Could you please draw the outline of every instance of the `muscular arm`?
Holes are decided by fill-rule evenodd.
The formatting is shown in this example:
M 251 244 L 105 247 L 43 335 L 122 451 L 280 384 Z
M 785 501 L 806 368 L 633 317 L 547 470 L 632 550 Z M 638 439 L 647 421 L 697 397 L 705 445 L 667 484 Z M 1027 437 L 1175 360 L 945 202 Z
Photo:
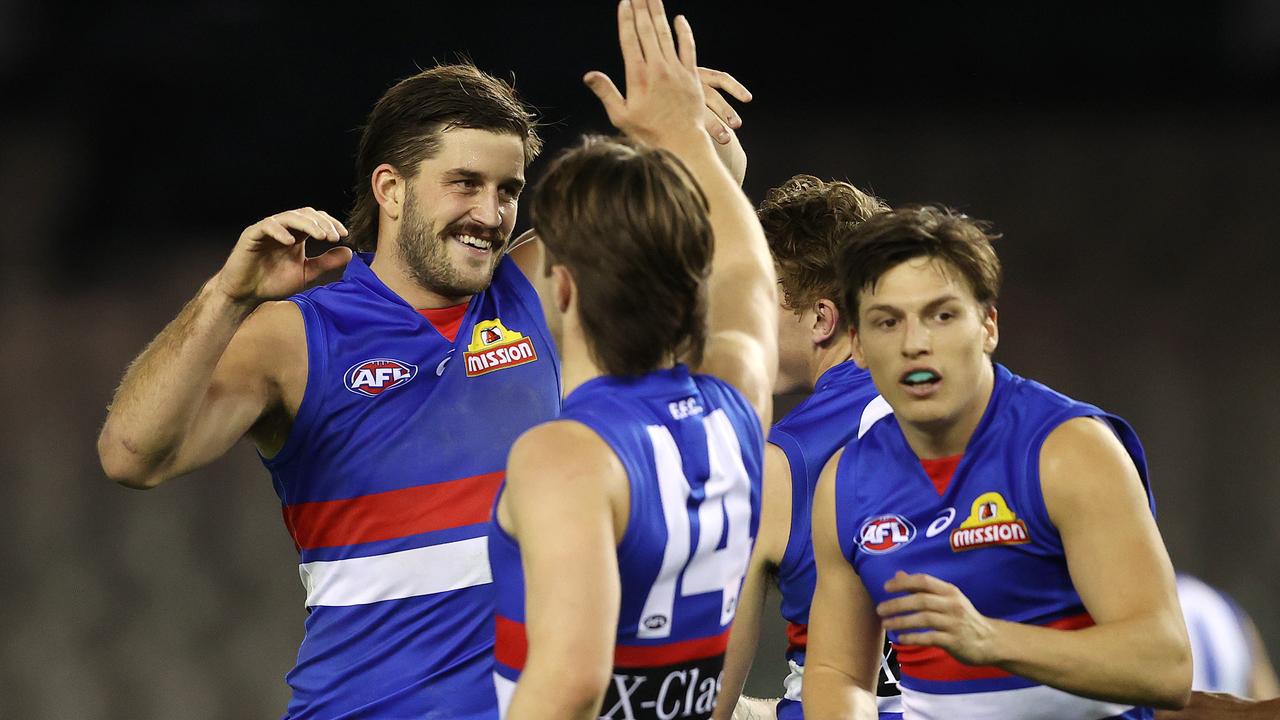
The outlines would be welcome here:
M 770 419 L 771 392 L 777 364 L 775 273 L 764 235 L 751 204 L 720 160 L 702 124 L 705 97 L 699 77 L 692 31 L 682 16 L 676 19 L 674 35 L 679 37 L 678 49 L 661 0 L 635 0 L 618 5 L 619 33 L 627 80 L 627 95 L 625 99 L 608 77 L 598 72 L 588 73 L 584 80 L 602 102 L 612 123 L 632 137 L 672 152 L 684 163 L 707 197 L 715 243 L 708 290 L 708 339 L 699 370 L 722 378 L 744 393 L 765 425 Z
M 729 720 L 733 715 L 756 653 L 769 577 L 780 564 L 787 545 L 791 529 L 791 486 L 790 469 L 784 452 L 775 445 L 765 444 L 762 509 L 760 527 L 740 596 L 726 654 L 721 689 L 713 716 L 714 720 Z
M 304 335 L 299 311 L 290 303 L 262 303 L 268 298 L 288 296 L 322 273 L 342 267 L 352 257 L 346 248 L 336 248 L 310 260 L 303 256 L 303 239 L 309 236 L 336 242 L 346 229 L 326 214 L 306 208 L 270 217 L 246 229 L 223 267 L 129 367 L 115 395 L 97 445 L 105 474 L 126 486 L 145 489 L 202 466 L 219 456 L 248 431 L 268 455 L 279 449 L 287 432 L 287 420 L 298 407 L 307 372 Z
M 1177 599 L 1174 572 L 1150 510 L 1138 472 L 1117 437 L 1098 419 L 1082 418 L 1069 421 L 1051 432 L 1041 451 L 1041 483 L 1048 511 L 1061 536 L 1074 586 L 1097 625 L 1075 633 L 1012 625 L 1003 652 L 1008 655 L 1004 668 L 1077 694 L 1165 707 L 1179 707 L 1187 701 L 1192 676 L 1189 643 Z
M 875 694 L 883 635 L 872 602 L 856 572 L 841 552 L 836 529 L 835 470 L 843 453 L 842 449 L 835 454 L 824 469 L 815 493 L 813 513 L 813 541 L 818 580 L 810 616 L 803 694 L 804 716 L 818 720 L 850 719 L 873 720 L 877 717 Z
M 882 603 L 879 609 L 887 629 L 909 630 L 898 637 L 901 643 L 940 646 L 962 662 L 997 667 L 1074 694 L 1108 701 L 1179 708 L 1187 701 L 1192 677 L 1190 649 L 1177 599 L 1173 570 L 1150 511 L 1138 473 L 1119 440 L 1100 420 L 1080 417 L 1060 425 L 1047 438 L 1040 456 L 1041 484 L 1048 513 L 1061 536 L 1073 584 L 1096 625 L 1077 631 L 1063 631 L 981 617 L 956 587 L 926 575 L 899 574 L 885 585 L 888 590 L 913 594 Z
M 610 678 L 620 601 L 620 585 L 615 548 L 625 524 L 629 502 L 625 472 L 615 455 L 595 433 L 579 423 L 563 421 L 540 426 L 523 435 L 512 448 L 508 464 L 507 485 L 499 506 L 500 523 L 519 541 L 526 583 L 527 662 L 517 684 L 508 713 L 509 719 L 587 720 L 596 718 Z

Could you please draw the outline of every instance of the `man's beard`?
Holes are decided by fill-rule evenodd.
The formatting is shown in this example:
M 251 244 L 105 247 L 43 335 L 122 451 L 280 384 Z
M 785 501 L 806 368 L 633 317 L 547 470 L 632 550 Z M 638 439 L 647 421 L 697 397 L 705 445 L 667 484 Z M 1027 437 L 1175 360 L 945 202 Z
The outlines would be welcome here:
M 486 289 L 492 281 L 493 270 L 501 256 L 505 240 L 500 230 L 494 231 L 473 230 L 471 234 L 491 240 L 495 251 L 494 259 L 487 273 L 481 278 L 465 278 L 450 261 L 447 246 L 449 236 L 465 231 L 466 223 L 452 225 L 446 228 L 437 236 L 433 236 L 429 222 L 417 210 L 414 196 L 410 195 L 405 199 L 404 218 L 397 237 L 397 246 L 410 277 L 421 287 L 443 297 L 456 298 L 473 295 Z

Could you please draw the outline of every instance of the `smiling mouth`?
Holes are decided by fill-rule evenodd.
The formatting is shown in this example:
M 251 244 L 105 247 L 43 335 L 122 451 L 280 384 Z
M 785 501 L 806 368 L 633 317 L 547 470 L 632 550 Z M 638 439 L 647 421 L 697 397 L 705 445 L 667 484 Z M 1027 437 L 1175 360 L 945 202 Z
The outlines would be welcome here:
M 494 243 L 490 240 L 467 234 L 457 234 L 452 237 L 462 244 L 482 251 L 489 251 L 493 249 Z

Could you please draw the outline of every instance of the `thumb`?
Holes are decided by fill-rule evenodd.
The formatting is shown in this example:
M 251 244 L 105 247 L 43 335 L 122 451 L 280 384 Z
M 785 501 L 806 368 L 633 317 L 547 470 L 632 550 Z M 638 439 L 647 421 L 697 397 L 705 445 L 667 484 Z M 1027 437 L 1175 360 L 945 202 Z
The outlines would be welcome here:
M 598 71 L 590 71 L 583 77 L 583 81 L 601 102 L 610 120 L 615 126 L 619 126 L 619 120 L 625 108 L 625 100 L 611 79 L 606 75 Z
M 306 260 L 304 276 L 304 283 L 309 284 L 321 275 L 345 267 L 352 258 L 353 254 L 350 248 L 340 246 L 333 248 L 318 256 Z

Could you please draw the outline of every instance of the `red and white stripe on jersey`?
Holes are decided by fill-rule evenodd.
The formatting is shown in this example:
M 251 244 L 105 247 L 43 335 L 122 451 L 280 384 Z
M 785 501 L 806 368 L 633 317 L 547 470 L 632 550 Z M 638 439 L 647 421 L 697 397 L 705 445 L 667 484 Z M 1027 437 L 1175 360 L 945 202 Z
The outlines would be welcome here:
M 299 550 L 360 544 L 486 522 L 505 472 L 495 472 L 486 474 L 376 493 L 346 499 L 294 504 L 283 508 L 285 523 Z
M 299 550 L 343 547 L 390 540 L 485 523 L 504 473 L 498 472 L 337 500 L 302 503 L 283 507 L 284 520 Z M 428 540 L 420 547 L 349 558 L 303 562 L 299 566 L 300 577 L 306 591 L 306 606 L 350 606 L 444 592 L 488 583 L 492 580 L 488 559 L 487 538 L 480 536 L 432 543 Z

